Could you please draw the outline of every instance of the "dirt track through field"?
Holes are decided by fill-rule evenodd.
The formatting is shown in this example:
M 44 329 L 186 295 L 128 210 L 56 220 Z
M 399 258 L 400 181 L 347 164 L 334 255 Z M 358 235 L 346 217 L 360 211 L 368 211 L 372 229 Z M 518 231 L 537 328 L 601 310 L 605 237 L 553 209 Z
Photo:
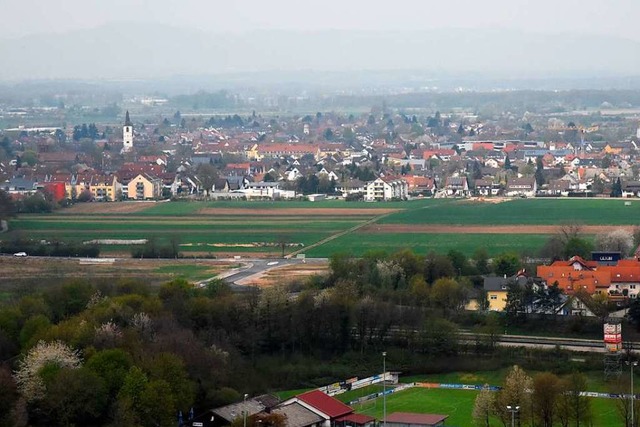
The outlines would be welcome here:
M 387 224 L 372 224 L 360 229 L 360 232 L 369 233 L 429 233 L 452 234 L 555 234 L 560 231 L 560 226 L 548 225 L 519 225 L 497 226 L 473 225 L 447 225 L 443 224 L 425 225 Z M 591 225 L 579 227 L 582 234 L 598 234 L 605 233 L 622 228 L 627 230 L 633 233 L 634 226 L 618 226 Z

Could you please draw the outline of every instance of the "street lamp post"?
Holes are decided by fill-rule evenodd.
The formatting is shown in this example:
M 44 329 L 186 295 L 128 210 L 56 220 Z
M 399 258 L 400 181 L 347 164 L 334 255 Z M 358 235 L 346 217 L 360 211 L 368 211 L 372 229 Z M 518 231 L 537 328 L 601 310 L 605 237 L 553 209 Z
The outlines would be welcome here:
M 511 412 L 511 423 L 512 427 L 515 427 L 515 414 L 519 411 L 520 407 L 518 406 L 516 406 L 514 407 L 510 405 L 506 407 L 508 411 Z
M 246 427 L 247 421 L 247 415 L 246 404 L 246 400 L 248 396 L 249 395 L 245 393 L 244 395 L 243 404 L 243 427 Z
M 386 427 L 386 374 L 386 355 L 387 355 L 386 351 L 382 353 L 383 359 L 383 379 L 382 377 L 383 383 L 383 427 Z
M 633 426 L 634 424 L 634 387 L 633 382 L 634 380 L 633 375 L 634 367 L 638 365 L 637 361 L 630 362 L 632 361 L 627 361 L 626 364 L 630 366 L 630 416 L 630 421 L 631 421 L 630 425 Z

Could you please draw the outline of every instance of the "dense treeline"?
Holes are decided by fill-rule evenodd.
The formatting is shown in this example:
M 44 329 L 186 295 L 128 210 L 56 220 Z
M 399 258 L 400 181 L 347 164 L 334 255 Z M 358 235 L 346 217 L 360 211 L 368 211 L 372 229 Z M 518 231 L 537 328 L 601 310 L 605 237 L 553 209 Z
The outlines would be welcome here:
M 67 242 L 61 241 L 45 242 L 29 240 L 15 239 L 13 240 L 0 242 L 0 253 L 12 254 L 18 252 L 24 252 L 29 255 L 36 256 L 78 257 L 98 257 L 100 253 L 100 249 L 98 245 L 86 245 L 79 242 Z
M 483 258 L 479 255 L 473 265 L 459 264 L 455 252 L 447 256 L 429 255 L 423 258 L 405 250 L 389 256 L 372 254 L 360 260 L 337 254 L 331 261 L 332 275 L 289 288 L 274 288 L 235 293 L 224 283 L 215 281 L 200 289 L 182 280 L 175 280 L 151 291 L 143 282 L 122 279 L 96 283 L 74 280 L 41 288 L 0 307 L 0 358 L 5 364 L 0 370 L 0 414 L 6 415 L 0 425 L 120 425 L 169 426 L 175 423 L 175 415 L 194 407 L 196 412 L 241 399 L 242 394 L 324 385 L 340 379 L 380 372 L 380 350 L 388 351 L 388 365 L 407 374 L 456 370 L 494 369 L 517 362 L 538 369 L 571 370 L 569 355 L 559 351 L 547 353 L 529 349 L 499 349 L 495 344 L 503 326 L 498 315 L 480 315 L 464 320 L 468 326 L 486 334 L 472 342 L 458 340 L 458 325 L 453 321 L 463 317 L 461 309 L 474 282 L 456 274 L 476 271 Z
M 133 248 L 131 253 L 133 258 L 177 258 L 180 256 L 179 249 L 179 244 L 177 239 L 173 238 L 167 243 L 165 244 L 159 242 L 151 236 L 143 246 Z

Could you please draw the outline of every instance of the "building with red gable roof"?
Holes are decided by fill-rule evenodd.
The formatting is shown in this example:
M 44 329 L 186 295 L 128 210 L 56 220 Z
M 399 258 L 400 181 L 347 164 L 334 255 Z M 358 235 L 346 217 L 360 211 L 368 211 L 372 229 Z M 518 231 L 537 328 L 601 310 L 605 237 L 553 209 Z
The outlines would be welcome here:
M 318 390 L 313 390 L 296 396 L 282 403 L 279 407 L 284 407 L 291 404 L 297 403 L 320 416 L 323 420 L 322 427 L 329 427 L 334 424 L 338 419 L 354 412 L 352 408 L 338 400 Z

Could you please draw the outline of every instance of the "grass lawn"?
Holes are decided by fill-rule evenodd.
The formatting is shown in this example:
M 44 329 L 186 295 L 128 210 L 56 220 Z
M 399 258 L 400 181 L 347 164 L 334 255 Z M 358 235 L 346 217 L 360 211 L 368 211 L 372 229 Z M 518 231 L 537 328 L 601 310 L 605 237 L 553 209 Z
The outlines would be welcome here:
M 387 415 L 396 412 L 405 412 L 428 413 L 449 415 L 445 425 L 452 426 L 470 426 L 474 425 L 472 414 L 474 403 L 478 392 L 469 390 L 431 389 L 417 388 L 411 389 L 388 395 L 386 401 Z M 621 425 L 615 399 L 598 399 L 592 398 L 590 402 L 594 419 L 592 425 L 602 427 L 616 427 Z M 383 416 L 383 405 L 382 398 L 380 397 L 374 400 L 355 406 L 356 412 L 372 416 L 381 420 Z M 491 426 L 502 426 L 501 422 L 497 419 L 491 419 Z
M 396 412 L 405 412 L 428 413 L 449 415 L 445 425 L 456 426 L 472 426 L 471 413 L 474 403 L 476 392 L 461 390 L 447 390 L 415 388 L 387 395 L 386 399 L 387 415 Z M 383 418 L 383 400 L 381 397 L 355 406 L 356 412 L 372 416 L 380 420 Z
M 196 265 L 174 264 L 176 265 L 164 265 L 155 269 L 155 272 L 164 275 L 168 274 L 173 278 L 181 278 L 190 281 L 196 281 L 208 279 L 213 277 L 220 273 L 219 269 L 212 268 L 208 266 Z
M 335 396 L 338 400 L 348 404 L 349 402 L 368 395 L 379 392 L 383 392 L 383 388 L 382 384 L 374 384 L 358 389 L 349 391 Z M 391 388 L 392 387 L 387 387 L 387 390 Z

